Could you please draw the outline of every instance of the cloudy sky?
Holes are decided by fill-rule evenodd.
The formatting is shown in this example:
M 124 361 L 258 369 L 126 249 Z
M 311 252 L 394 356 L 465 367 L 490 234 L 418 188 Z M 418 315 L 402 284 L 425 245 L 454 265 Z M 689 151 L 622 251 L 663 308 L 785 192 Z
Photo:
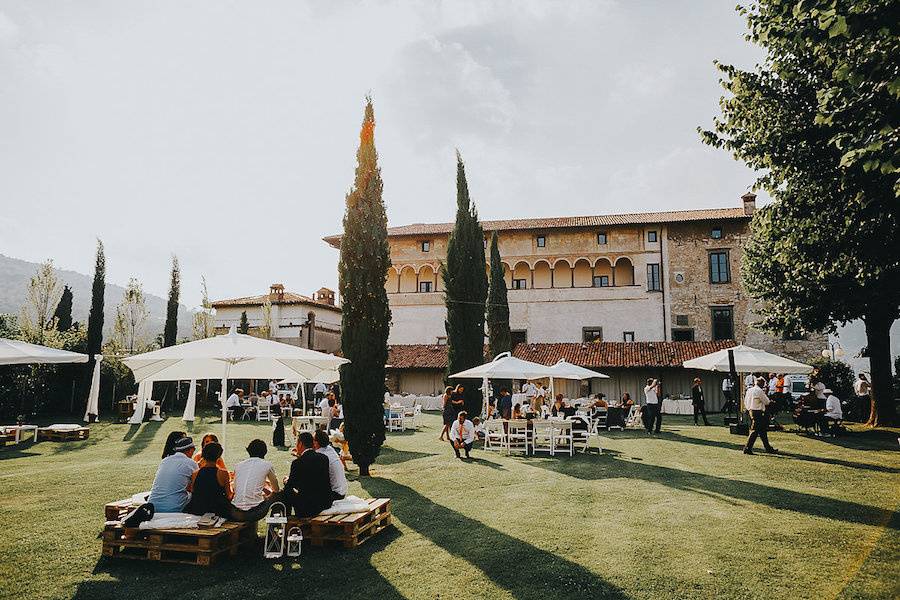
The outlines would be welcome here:
M 171 253 L 177 254 L 183 266 L 183 298 L 189 306 L 198 303 L 201 274 L 206 276 L 213 298 L 262 293 L 275 280 L 302 294 L 336 283 L 337 254 L 320 237 L 339 232 L 345 194 L 352 180 L 364 94 L 373 93 L 386 203 L 391 224 L 451 220 L 455 203 L 454 148 L 459 148 L 467 164 L 470 188 L 482 218 L 507 218 L 736 206 L 754 175 L 730 157 L 700 144 L 695 127 L 712 123 L 720 93 L 713 59 L 748 66 L 759 60 L 759 51 L 743 41 L 744 23 L 727 0 L 596 1 L 298 2 L 115 0 L 101 1 L 0 0 L 0 253 L 33 261 L 53 258 L 58 266 L 90 273 L 96 237 L 106 243 L 109 279 L 122 284 L 134 275 L 153 293 L 165 294 Z

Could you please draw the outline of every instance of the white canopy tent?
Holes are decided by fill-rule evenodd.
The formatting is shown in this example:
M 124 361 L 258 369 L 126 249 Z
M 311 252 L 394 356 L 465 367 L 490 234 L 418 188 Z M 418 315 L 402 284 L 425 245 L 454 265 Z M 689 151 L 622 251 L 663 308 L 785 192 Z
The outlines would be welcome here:
M 717 351 L 700 357 L 683 362 L 683 367 L 720 372 L 727 372 L 731 371 L 729 353 L 733 354 L 734 367 L 735 373 L 773 372 L 789 374 L 799 373 L 806 374 L 813 370 L 812 366 L 784 357 L 744 345 L 739 345 L 734 347 Z M 742 391 L 738 399 L 738 406 L 743 410 L 743 387 L 739 387 Z M 734 384 L 742 386 L 742 380 Z
M 601 373 L 578 366 L 568 362 L 564 359 L 560 359 L 560 360 L 549 369 L 555 373 L 550 378 L 550 389 L 551 397 L 555 395 L 554 386 L 554 378 L 576 380 L 584 380 L 596 378 L 609 378 L 609 376 Z
M 225 406 L 229 379 L 282 378 L 297 376 L 308 378 L 316 377 L 323 371 L 335 370 L 342 364 L 348 363 L 348 359 L 270 340 L 237 333 L 233 325 L 228 334 L 181 344 L 126 358 L 122 361 L 134 372 L 136 382 L 171 381 L 198 379 L 221 379 L 222 430 L 223 445 L 227 412 Z
M 513 357 L 508 351 L 496 356 L 492 361 L 449 376 L 450 379 L 482 379 L 485 411 L 488 404 L 489 392 L 488 379 L 531 379 L 548 378 L 554 376 L 551 367 Z
M 4 338 L 0 338 L 0 365 L 51 364 L 86 363 L 89 359 L 89 355 Z M 98 354 L 94 356 L 95 361 L 85 414 L 83 420 L 88 421 L 91 415 L 99 415 L 100 362 L 102 361 L 102 355 Z

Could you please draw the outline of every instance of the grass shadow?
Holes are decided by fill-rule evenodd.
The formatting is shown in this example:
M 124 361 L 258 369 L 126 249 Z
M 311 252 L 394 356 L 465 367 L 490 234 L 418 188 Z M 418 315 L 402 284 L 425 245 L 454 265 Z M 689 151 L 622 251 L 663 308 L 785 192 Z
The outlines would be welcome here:
M 375 462 L 376 465 L 394 465 L 409 461 L 437 455 L 436 454 L 413 451 L 398 450 L 387 446 L 383 446 Z
M 21 444 L 16 446 L 7 447 L 0 449 L 0 461 L 17 458 L 21 458 L 40 455 L 40 453 L 27 451 L 34 445 L 32 443 L 22 448 Z
M 549 469 L 565 475 L 585 480 L 595 480 L 609 478 L 626 478 L 642 480 L 684 491 L 707 493 L 764 505 L 774 508 L 843 522 L 881 527 L 896 527 L 896 522 L 891 520 L 894 512 L 877 507 L 754 483 L 692 472 L 634 461 L 615 459 L 605 464 L 599 464 L 595 460 L 585 460 L 589 457 L 576 456 L 557 459 L 531 460 L 531 465 Z
M 359 598 L 384 598 L 388 600 L 401 600 L 405 598 L 371 563 L 372 556 L 382 551 L 401 534 L 395 527 L 390 527 L 359 548 L 350 551 L 334 546 L 321 548 L 304 545 L 301 559 L 270 560 L 262 558 L 262 540 L 251 548 L 244 548 L 237 557 L 224 559 L 211 568 L 147 561 L 116 559 L 99 557 L 91 574 L 105 579 L 81 581 L 71 598 L 79 600 L 119 600 L 123 598 L 178 598 L 189 597 L 195 600 L 250 597 L 282 600 L 286 598 L 320 598 L 328 596 L 352 600 Z M 341 575 L 336 576 L 335 567 L 340 569 Z M 343 576 L 351 572 L 353 577 Z
M 628 598 L 624 592 L 581 565 L 539 548 L 490 527 L 481 522 L 438 504 L 407 486 L 381 478 L 364 478 L 360 483 L 374 497 L 387 497 L 392 499 L 392 512 L 406 525 L 450 553 L 468 562 L 481 571 L 493 582 L 519 600 L 543 600 L 562 596 L 584 598 Z
M 148 447 L 162 426 L 163 421 L 150 421 L 145 423 L 141 426 L 137 425 L 132 425 L 132 427 L 140 427 L 139 431 L 132 433 L 131 427 L 126 434 L 127 439 L 122 440 L 131 442 L 125 451 L 126 458 L 138 454 Z

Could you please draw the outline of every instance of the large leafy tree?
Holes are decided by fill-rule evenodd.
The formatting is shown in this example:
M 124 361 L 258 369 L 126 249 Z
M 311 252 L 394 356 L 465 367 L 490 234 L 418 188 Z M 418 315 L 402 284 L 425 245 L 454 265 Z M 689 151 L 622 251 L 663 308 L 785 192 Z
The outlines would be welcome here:
M 95 269 L 92 286 L 91 306 L 89 312 L 87 335 L 87 352 L 90 357 L 85 371 L 84 392 L 86 402 L 90 387 L 90 379 L 92 375 L 94 366 L 94 355 L 100 354 L 103 343 L 105 277 L 106 266 L 104 245 L 98 238 L 95 261 Z
M 59 283 L 54 270 L 52 260 L 48 260 L 41 264 L 34 276 L 29 281 L 26 301 L 22 308 L 19 323 L 26 340 L 33 343 L 44 345 L 49 331 L 57 329 L 54 319 L 54 311 L 61 298 L 62 293 L 59 289 Z
M 119 347 L 130 354 L 134 354 L 136 350 L 140 350 L 143 342 L 144 327 L 149 316 L 143 291 L 142 285 L 136 278 L 130 278 L 125 290 L 122 300 L 116 309 L 116 319 L 114 323 L 114 338 Z
M 200 309 L 195 312 L 192 321 L 192 334 L 194 340 L 208 338 L 213 335 L 212 306 L 208 293 L 205 277 L 201 277 L 201 302 Z
M 173 255 L 170 279 L 170 287 L 167 305 L 167 312 L 163 335 L 163 347 L 175 346 L 177 339 L 177 325 L 180 290 L 180 268 L 177 256 Z
M 447 258 L 441 269 L 445 288 L 445 299 L 447 314 L 445 324 L 448 348 L 448 375 L 480 365 L 484 360 L 485 308 L 488 291 L 483 229 L 478 219 L 477 211 L 470 199 L 463 160 L 457 152 L 457 210 L 455 224 L 448 243 Z M 465 386 L 465 406 L 470 415 L 480 414 L 483 406 L 479 380 L 459 380 Z
M 756 183 L 766 189 L 776 202 L 756 213 L 742 268 L 749 291 L 759 301 L 763 327 L 779 333 L 835 329 L 835 324 L 861 318 L 866 328 L 873 388 L 870 425 L 886 425 L 896 421 L 891 385 L 889 329 L 900 314 L 900 257 L 898 205 L 900 159 L 898 125 L 900 90 L 900 14 L 894 0 L 760 0 L 749 8 L 739 8 L 749 23 L 748 39 L 766 50 L 766 59 L 751 71 L 718 64 L 727 95 L 720 100 L 721 113 L 712 131 L 701 132 L 706 143 L 725 149 L 763 174 Z
M 385 388 L 385 365 L 387 361 L 387 343 L 391 316 L 385 285 L 390 260 L 387 239 L 387 219 L 382 196 L 383 187 L 374 140 L 375 119 L 371 97 L 367 99 L 360 136 L 354 185 L 347 195 L 339 262 L 339 284 L 342 306 L 342 322 L 341 345 L 343 355 L 352 362 L 341 367 L 340 376 L 345 418 L 345 434 L 353 460 L 360 468 L 360 475 L 368 476 L 370 465 L 376 460 L 385 439 L 383 416 L 383 395 Z
M 512 343 L 509 316 L 508 296 L 504 272 L 498 245 L 498 235 L 495 230 L 491 235 L 490 252 L 490 276 L 486 315 L 488 331 L 489 360 L 499 354 L 512 351 Z M 497 386 L 503 387 L 512 385 L 510 381 L 498 381 L 493 383 L 496 391 Z
M 73 294 L 70 287 L 65 285 L 58 303 L 55 310 L 54 315 L 57 330 L 61 332 L 68 331 L 73 325 L 72 311 L 73 301 Z

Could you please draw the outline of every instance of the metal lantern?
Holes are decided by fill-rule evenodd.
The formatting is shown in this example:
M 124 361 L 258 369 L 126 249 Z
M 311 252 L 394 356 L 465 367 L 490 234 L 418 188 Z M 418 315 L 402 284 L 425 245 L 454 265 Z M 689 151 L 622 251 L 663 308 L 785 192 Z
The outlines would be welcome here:
M 301 529 L 298 527 L 292 527 L 288 533 L 287 540 L 287 556 L 292 557 L 299 557 L 301 553 L 301 548 L 303 537 Z
M 280 502 L 272 503 L 269 514 L 265 519 L 267 527 L 264 549 L 264 558 L 279 558 L 283 556 L 285 549 L 285 533 L 287 521 L 287 510 L 284 504 Z

